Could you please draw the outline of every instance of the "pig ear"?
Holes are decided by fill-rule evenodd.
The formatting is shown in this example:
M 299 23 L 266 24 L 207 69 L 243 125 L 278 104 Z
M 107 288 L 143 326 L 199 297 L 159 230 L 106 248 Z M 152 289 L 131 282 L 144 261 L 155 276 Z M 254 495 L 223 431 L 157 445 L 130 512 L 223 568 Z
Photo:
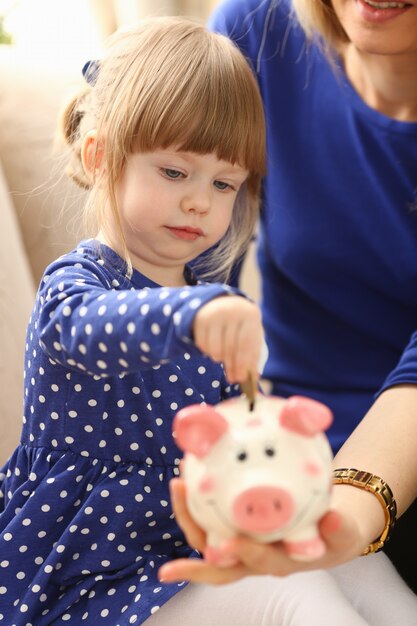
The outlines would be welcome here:
M 286 401 L 279 417 L 281 426 L 301 435 L 311 437 L 326 430 L 331 425 L 333 418 L 332 413 L 328 407 L 317 401 L 300 396 L 292 396 Z
M 206 456 L 212 447 L 217 441 L 228 429 L 228 424 L 221 414 L 216 411 L 213 407 L 205 405 L 191 405 L 179 411 L 174 418 L 173 426 L 174 434 L 178 447 L 185 452 L 190 452 L 200 458 Z

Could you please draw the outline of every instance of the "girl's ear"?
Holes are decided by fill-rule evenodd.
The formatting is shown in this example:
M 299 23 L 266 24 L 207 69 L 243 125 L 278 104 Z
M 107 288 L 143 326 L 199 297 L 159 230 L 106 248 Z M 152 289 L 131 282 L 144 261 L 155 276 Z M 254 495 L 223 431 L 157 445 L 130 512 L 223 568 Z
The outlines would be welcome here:
M 91 181 L 96 181 L 102 172 L 103 150 L 102 142 L 97 143 L 97 134 L 95 130 L 87 132 L 84 138 L 81 149 L 81 159 L 84 171 Z

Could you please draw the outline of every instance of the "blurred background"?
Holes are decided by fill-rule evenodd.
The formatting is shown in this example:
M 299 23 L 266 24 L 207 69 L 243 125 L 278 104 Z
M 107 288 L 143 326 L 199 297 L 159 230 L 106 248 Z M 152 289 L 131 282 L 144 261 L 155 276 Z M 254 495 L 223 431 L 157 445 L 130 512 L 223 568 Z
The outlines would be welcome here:
M 110 34 L 120 25 L 131 23 L 144 16 L 149 15 L 175 14 L 192 16 L 205 21 L 213 7 L 217 4 L 217 0 L 0 0 L 0 42 L 11 43 L 33 63 L 63 64 L 68 65 L 81 64 L 87 58 L 99 54 L 103 39 Z

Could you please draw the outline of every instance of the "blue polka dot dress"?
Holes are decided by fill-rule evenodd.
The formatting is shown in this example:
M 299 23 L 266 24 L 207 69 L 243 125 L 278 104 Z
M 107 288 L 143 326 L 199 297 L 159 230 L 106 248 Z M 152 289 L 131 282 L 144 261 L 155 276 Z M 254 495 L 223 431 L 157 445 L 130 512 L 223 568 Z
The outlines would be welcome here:
M 22 626 L 43 626 L 53 624 L 85 624 L 109 626 L 140 624 L 183 587 L 176 584 L 162 585 L 157 578 L 158 568 L 168 559 L 196 556 L 173 519 L 168 490 L 169 480 L 178 473 L 179 452 L 172 437 L 172 418 L 184 405 L 206 401 L 213 404 L 238 392 L 227 384 L 222 368 L 201 354 L 191 341 L 191 325 L 197 309 L 208 300 L 231 291 L 221 284 L 193 284 L 180 288 L 159 287 L 135 270 L 128 280 L 122 259 L 110 249 L 91 240 L 51 264 L 43 276 L 28 329 L 25 359 L 24 420 L 21 443 L 0 473 L 0 624 Z

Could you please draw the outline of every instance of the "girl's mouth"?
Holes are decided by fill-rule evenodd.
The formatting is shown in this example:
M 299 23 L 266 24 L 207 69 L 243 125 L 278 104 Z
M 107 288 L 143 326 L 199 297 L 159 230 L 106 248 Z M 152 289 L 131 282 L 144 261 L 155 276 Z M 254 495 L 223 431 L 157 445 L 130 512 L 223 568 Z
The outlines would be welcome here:
M 185 226 L 173 227 L 175 226 L 168 226 L 166 227 L 169 231 L 169 232 L 179 239 L 190 241 L 194 241 L 203 235 L 202 229 Z

